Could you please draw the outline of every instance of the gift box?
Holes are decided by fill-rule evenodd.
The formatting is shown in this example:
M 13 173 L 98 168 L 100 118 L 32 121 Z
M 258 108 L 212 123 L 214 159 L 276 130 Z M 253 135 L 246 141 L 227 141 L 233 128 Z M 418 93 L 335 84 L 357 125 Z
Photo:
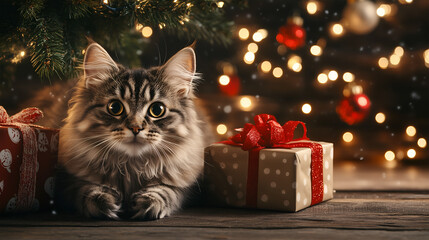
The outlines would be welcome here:
M 42 112 L 35 108 L 26 109 L 13 116 L 9 117 L 3 107 L 0 106 L 0 159 L 1 163 L 0 168 L 0 213 L 15 212 L 33 211 L 41 209 L 49 209 L 51 205 L 54 194 L 54 172 L 58 154 L 59 129 L 54 129 L 46 128 L 32 124 L 43 116 Z
M 210 203 L 218 205 L 276 210 L 291 212 L 295 212 L 310 206 L 333 198 L 333 143 L 310 141 L 306 136 L 306 128 L 302 122 L 290 121 L 283 126 L 277 123 L 274 116 L 263 114 L 255 117 L 255 125 L 247 124 L 241 132 L 227 141 L 213 144 L 205 149 L 204 181 Z M 297 125 L 302 125 L 304 129 L 303 137 L 296 139 L 292 138 Z

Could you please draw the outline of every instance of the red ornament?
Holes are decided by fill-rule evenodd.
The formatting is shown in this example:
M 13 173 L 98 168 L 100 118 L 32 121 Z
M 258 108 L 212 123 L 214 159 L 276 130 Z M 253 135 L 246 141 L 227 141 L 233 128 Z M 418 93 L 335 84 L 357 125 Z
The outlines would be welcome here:
M 276 39 L 278 42 L 283 44 L 289 48 L 293 50 L 303 46 L 305 44 L 306 34 L 305 30 L 300 26 L 296 24 L 292 23 L 287 23 L 287 24 L 279 28 L 278 35 L 277 33 Z
M 225 82 L 223 84 L 219 83 L 219 87 L 221 92 L 228 96 L 235 96 L 239 94 L 241 86 L 240 79 L 235 75 L 231 75 L 227 77 L 229 77 L 229 81 L 226 85 Z
M 368 97 L 365 94 L 362 93 L 358 94 L 354 94 L 343 99 L 340 102 L 336 109 L 338 114 L 343 121 L 350 125 L 356 124 L 360 122 L 365 119 L 368 114 L 370 110 L 371 103 Z

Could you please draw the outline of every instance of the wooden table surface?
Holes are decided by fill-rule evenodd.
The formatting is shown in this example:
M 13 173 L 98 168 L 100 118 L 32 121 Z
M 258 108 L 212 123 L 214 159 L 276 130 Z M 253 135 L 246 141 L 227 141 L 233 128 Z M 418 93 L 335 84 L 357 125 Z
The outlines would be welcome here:
M 170 217 L 154 221 L 105 221 L 86 219 L 73 215 L 55 215 L 44 213 L 16 216 L 0 216 L 0 239 L 132 239 L 288 239 L 414 239 L 429 239 L 429 191 L 405 192 L 359 192 L 337 191 L 334 198 L 327 202 L 308 208 L 297 213 L 286 213 L 256 210 L 203 207 L 185 209 Z

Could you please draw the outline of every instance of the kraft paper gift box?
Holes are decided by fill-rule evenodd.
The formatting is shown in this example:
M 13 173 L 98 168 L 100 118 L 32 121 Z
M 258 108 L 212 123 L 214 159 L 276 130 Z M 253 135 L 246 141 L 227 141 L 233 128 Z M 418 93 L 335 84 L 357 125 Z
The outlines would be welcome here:
M 257 115 L 255 119 L 256 125 L 247 125 L 241 133 L 233 137 L 232 140 L 213 144 L 205 149 L 205 163 L 204 180 L 209 200 L 211 204 L 295 212 L 323 201 L 333 198 L 333 143 L 307 141 L 305 129 L 303 139 L 292 140 L 294 129 L 300 124 L 306 127 L 302 122 L 291 121 L 282 126 L 284 138 L 280 137 L 278 142 L 273 141 L 272 134 L 276 135 L 275 128 L 279 129 L 280 124 L 276 122 L 274 117 L 269 115 Z M 260 141 L 268 135 L 267 141 Z M 253 141 L 254 146 L 249 145 L 249 141 Z M 264 146 L 259 143 L 268 145 L 269 147 Z

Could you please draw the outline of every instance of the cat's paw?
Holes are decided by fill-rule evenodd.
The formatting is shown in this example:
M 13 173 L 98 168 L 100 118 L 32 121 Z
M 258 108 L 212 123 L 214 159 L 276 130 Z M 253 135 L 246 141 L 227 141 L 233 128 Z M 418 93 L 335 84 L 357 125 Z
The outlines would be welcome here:
M 104 186 L 97 186 L 92 188 L 87 192 L 82 210 L 84 215 L 87 217 L 106 218 L 118 220 L 119 219 L 118 214 L 121 208 L 122 196 L 120 192 L 115 189 L 108 186 L 102 185 Z
M 153 220 L 163 218 L 170 215 L 172 211 L 167 205 L 164 198 L 160 194 L 156 192 L 139 191 L 133 194 L 131 198 L 131 209 L 134 214 L 131 218 L 136 219 Z

